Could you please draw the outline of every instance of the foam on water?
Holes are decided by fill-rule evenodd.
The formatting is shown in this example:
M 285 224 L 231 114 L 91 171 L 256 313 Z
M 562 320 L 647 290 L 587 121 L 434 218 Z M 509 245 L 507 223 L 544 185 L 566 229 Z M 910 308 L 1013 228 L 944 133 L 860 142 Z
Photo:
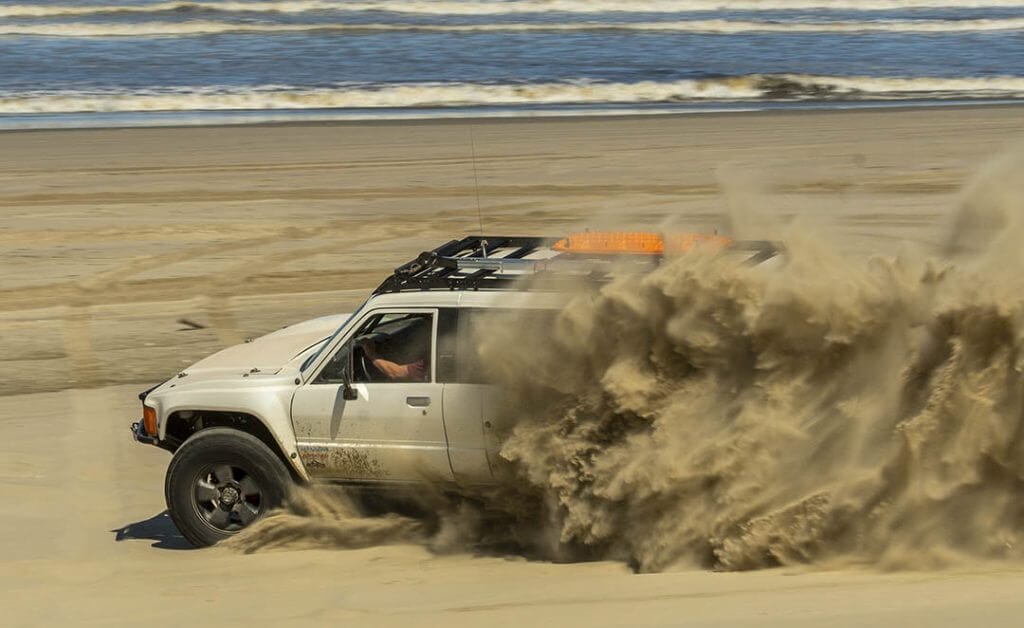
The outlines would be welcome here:
M 864 33 L 872 32 L 911 33 L 974 32 L 1024 30 L 1024 18 L 944 21 L 938 20 L 799 22 L 785 22 L 733 20 L 700 20 L 645 22 L 498 23 L 488 24 L 453 24 L 321 23 L 305 24 L 249 23 L 193 20 L 182 22 L 107 23 L 74 22 L 0 25 L 0 36 L 35 36 L 79 38 L 88 37 L 142 37 L 202 35 L 224 33 L 257 33 L 348 32 L 352 33 L 403 32 L 467 33 L 480 32 L 540 32 L 637 31 L 703 33 L 707 34 L 766 33 Z
M 382 86 L 358 85 L 311 89 L 274 85 L 242 89 L 225 87 L 196 90 L 179 89 L 76 92 L 40 92 L 0 93 L 0 114 L 40 113 L 253 110 L 270 110 L 447 107 L 546 104 L 607 104 L 676 103 L 716 101 L 787 101 L 831 99 L 842 100 L 932 98 L 1012 98 L 1024 93 L 1024 77 L 995 77 L 966 79 L 918 78 L 835 77 L 793 75 L 756 75 L 667 82 L 607 83 L 570 82 L 541 84 L 503 84 L 440 83 Z
M 1011 8 L 1024 6 L 1021 0 L 708 0 L 520 0 L 497 2 L 482 0 L 442 0 L 434 2 L 412 1 L 343 2 L 326 0 L 292 0 L 280 2 L 248 2 L 226 1 L 194 2 L 161 2 L 146 4 L 117 4 L 77 5 L 23 4 L 0 7 L 0 17 L 45 17 L 115 13 L 148 13 L 200 11 L 293 13 L 330 10 L 352 12 L 383 11 L 399 13 L 438 15 L 492 15 L 526 13 L 666 13 L 735 10 L 749 11 L 822 9 L 864 11 L 933 8 Z

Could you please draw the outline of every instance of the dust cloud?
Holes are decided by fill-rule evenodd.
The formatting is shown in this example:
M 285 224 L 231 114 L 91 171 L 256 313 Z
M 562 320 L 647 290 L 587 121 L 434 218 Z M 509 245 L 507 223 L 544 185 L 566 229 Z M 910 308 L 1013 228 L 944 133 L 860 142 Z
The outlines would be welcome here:
M 353 510 L 329 531 L 315 529 L 318 513 L 305 513 L 300 530 L 311 529 L 310 543 L 418 542 L 451 548 L 479 548 L 482 534 L 506 534 L 518 551 L 554 560 L 608 559 L 625 561 L 643 573 L 685 566 L 737 570 L 796 564 L 856 563 L 887 568 L 925 568 L 973 559 L 1024 559 L 1024 254 L 1020 245 L 1024 219 L 1024 151 L 985 167 L 965 190 L 940 252 L 864 260 L 843 257 L 826 237 L 794 225 L 781 229 L 787 244 L 786 258 L 761 266 L 744 266 L 707 251 L 690 252 L 639 278 L 625 278 L 575 298 L 541 339 L 495 337 L 483 344 L 484 363 L 495 365 L 516 420 L 501 449 L 514 480 L 486 498 L 490 512 L 504 512 L 506 525 L 501 528 L 454 508 L 439 513 L 440 524 L 427 531 L 410 518 L 377 518 L 348 537 Z M 273 528 L 297 514 L 282 514 L 259 523 L 250 537 L 273 543 Z M 488 352 L 501 350 L 501 359 L 487 359 Z

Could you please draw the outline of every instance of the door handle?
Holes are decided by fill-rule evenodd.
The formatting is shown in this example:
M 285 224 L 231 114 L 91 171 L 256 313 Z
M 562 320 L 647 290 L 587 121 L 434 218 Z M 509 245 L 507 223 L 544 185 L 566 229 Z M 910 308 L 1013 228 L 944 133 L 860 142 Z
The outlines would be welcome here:
M 406 400 L 407 405 L 411 407 L 428 407 L 431 402 L 431 398 L 426 396 L 408 396 Z

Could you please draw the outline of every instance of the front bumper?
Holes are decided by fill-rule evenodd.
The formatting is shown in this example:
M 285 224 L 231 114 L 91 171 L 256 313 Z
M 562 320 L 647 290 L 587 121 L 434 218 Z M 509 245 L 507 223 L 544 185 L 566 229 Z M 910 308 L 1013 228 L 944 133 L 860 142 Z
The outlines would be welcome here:
M 149 435 L 145 432 L 142 421 L 131 423 L 131 429 L 134 439 L 138 442 L 146 444 L 156 445 L 160 444 L 158 438 Z

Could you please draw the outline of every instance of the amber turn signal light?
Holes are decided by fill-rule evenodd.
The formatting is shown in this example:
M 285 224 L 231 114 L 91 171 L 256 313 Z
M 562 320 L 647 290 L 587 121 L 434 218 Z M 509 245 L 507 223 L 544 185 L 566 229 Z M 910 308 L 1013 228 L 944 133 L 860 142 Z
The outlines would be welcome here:
M 144 405 L 143 408 L 143 428 L 148 435 L 153 437 L 157 436 L 158 431 L 157 426 L 157 418 L 155 409 Z

